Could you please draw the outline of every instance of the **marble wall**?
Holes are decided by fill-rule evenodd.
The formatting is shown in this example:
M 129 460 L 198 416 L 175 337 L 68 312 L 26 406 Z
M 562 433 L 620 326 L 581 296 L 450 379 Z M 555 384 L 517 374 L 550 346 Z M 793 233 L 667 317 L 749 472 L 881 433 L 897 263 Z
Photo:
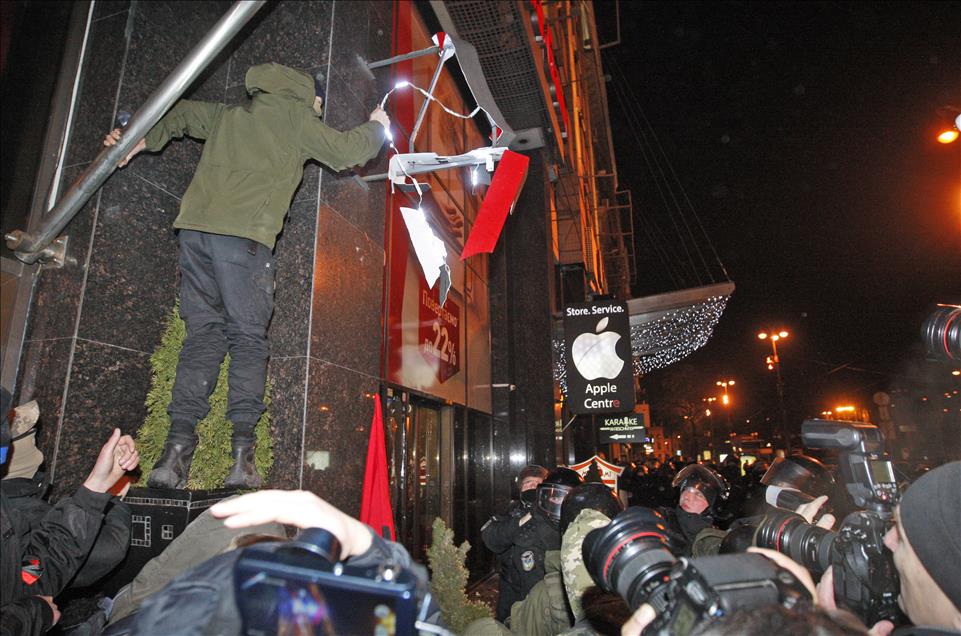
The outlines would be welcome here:
M 55 484 L 55 496 L 71 492 L 82 480 L 113 425 L 133 435 L 145 416 L 144 398 L 149 387 L 149 362 L 177 293 L 176 239 L 171 227 L 203 147 L 196 140 L 172 141 L 160 155 L 143 154 L 114 175 L 65 230 L 76 266 L 41 271 L 29 324 L 18 385 L 20 400 L 39 399 L 43 413 L 39 439 Z M 351 443 L 351 462 L 365 445 L 371 401 L 354 399 L 377 392 L 383 250 L 384 188 L 367 188 L 351 174 L 337 174 L 311 162 L 292 202 L 287 223 L 275 249 L 278 263 L 276 309 L 270 328 L 272 407 L 276 461 L 268 483 L 275 487 L 309 487 L 322 492 L 339 485 L 314 469 L 302 474 L 303 443 L 332 450 L 338 459 Z M 326 123 L 342 130 L 366 121 L 379 88 L 357 59 L 389 57 L 392 2 L 290 2 L 268 3 L 198 79 L 184 97 L 231 104 L 247 100 L 243 76 L 250 65 L 274 61 L 328 77 Z M 67 186 L 94 160 L 118 110 L 134 111 L 233 3 L 223 2 L 96 2 L 63 180 Z M 339 502 L 347 508 L 359 506 L 353 491 Z M 383 169 L 383 156 L 368 168 Z
M 551 262 L 550 229 L 546 203 L 546 178 L 543 151 L 532 151 L 530 157 L 527 181 L 508 223 L 509 230 L 502 236 L 504 254 L 499 254 L 500 246 L 491 260 L 491 300 L 494 382 L 515 384 L 515 391 L 495 391 L 494 413 L 508 423 L 508 431 L 495 427 L 495 441 L 506 434 L 509 441 L 501 442 L 509 447 L 510 473 L 515 475 L 525 464 L 534 463 L 550 467 L 555 465 L 553 383 L 551 337 L 552 332 L 551 317 L 553 281 L 553 266 Z
M 161 154 L 140 156 L 115 174 L 67 228 L 69 252 L 78 265 L 41 271 L 21 366 L 20 400 L 38 399 L 43 413 L 39 442 L 54 478 L 56 496 L 71 492 L 82 480 L 113 425 L 134 435 L 144 418 L 150 356 L 159 343 L 164 320 L 175 302 L 178 284 L 176 239 L 171 227 L 202 150 L 201 143 L 187 139 L 171 142 Z M 386 189 L 384 182 L 365 184 L 358 176 L 386 171 L 386 152 L 355 172 L 338 173 L 309 162 L 278 243 L 276 308 L 270 330 L 274 464 L 268 486 L 311 489 L 351 514 L 357 514 L 374 396 L 381 388 L 382 364 Z M 517 384 L 517 391 L 495 390 L 489 433 L 494 459 L 489 467 L 475 467 L 482 476 L 469 498 L 501 505 L 510 497 L 510 475 L 530 461 L 554 465 L 550 329 L 551 266 L 542 156 L 534 152 L 524 192 L 491 259 L 492 381 Z M 393 1 L 282 2 L 268 3 L 185 94 L 191 98 L 237 105 L 247 99 L 242 81 L 249 65 L 272 61 L 323 74 L 327 80 L 325 122 L 341 131 L 362 123 L 387 89 L 387 69 L 370 74 L 362 62 L 390 57 Z M 134 111 L 229 7 L 229 1 L 97 2 L 63 179 L 69 185 L 92 161 L 118 110 Z

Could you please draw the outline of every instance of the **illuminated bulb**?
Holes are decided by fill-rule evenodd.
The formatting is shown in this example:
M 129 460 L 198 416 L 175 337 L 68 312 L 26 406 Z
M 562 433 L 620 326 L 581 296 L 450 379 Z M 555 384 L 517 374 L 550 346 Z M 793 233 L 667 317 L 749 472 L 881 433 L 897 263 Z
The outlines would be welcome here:
M 385 135 L 386 139 L 392 143 L 393 143 L 394 139 L 391 131 L 389 127 L 385 127 Z
M 958 139 L 959 135 L 959 131 L 955 129 L 942 131 L 937 138 L 938 142 L 944 144 L 948 144 L 953 142 Z
M 409 82 L 405 80 L 403 80 L 396 83 L 394 88 L 397 89 L 405 88 L 405 87 L 409 86 Z

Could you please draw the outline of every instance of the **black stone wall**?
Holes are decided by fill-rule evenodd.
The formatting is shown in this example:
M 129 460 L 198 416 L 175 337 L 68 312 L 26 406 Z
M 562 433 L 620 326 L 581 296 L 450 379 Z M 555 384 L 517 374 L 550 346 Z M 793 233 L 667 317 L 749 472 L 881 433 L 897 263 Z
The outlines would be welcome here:
M 491 260 L 491 301 L 493 368 L 494 383 L 515 384 L 516 390 L 494 389 L 494 414 L 509 422 L 508 443 L 502 426 L 495 430 L 495 444 L 508 445 L 509 474 L 514 475 L 526 464 L 535 463 L 550 467 L 555 465 L 553 383 L 551 337 L 551 320 L 553 268 L 550 257 L 550 231 L 546 187 L 546 172 L 542 151 L 533 151 L 530 156 L 527 180 L 513 213 L 509 218 L 502 240 Z
M 134 435 L 145 417 L 144 399 L 149 387 L 149 361 L 177 295 L 177 245 L 171 226 L 200 156 L 202 144 L 188 139 L 171 142 L 161 155 L 142 155 L 114 175 L 68 227 L 69 253 L 79 265 L 45 270 L 40 275 L 22 360 L 19 400 L 39 399 L 43 415 L 39 438 L 59 495 L 73 491 L 82 481 L 112 426 Z M 352 174 L 339 174 L 309 163 L 276 248 L 278 264 L 276 306 L 270 332 L 274 463 L 268 486 L 311 489 L 352 515 L 358 513 L 369 426 L 382 375 L 384 233 L 387 189 L 384 182 L 365 184 Z M 540 151 L 532 154 L 527 184 L 490 263 L 493 382 L 516 384 L 517 390 L 494 389 L 490 466 L 469 466 L 484 476 L 471 498 L 500 505 L 508 502 L 513 474 L 528 462 L 554 465 L 553 398 L 550 337 L 552 274 L 544 163 Z M 369 74 L 363 62 L 390 57 L 393 2 L 282 2 L 268 4 L 184 96 L 235 105 L 247 99 L 242 81 L 248 66 L 274 61 L 327 77 L 325 122 L 341 131 L 362 123 L 387 89 L 388 69 Z M 63 180 L 68 186 L 96 156 L 117 110 L 134 111 L 229 7 L 231 2 L 152 2 L 97 2 Z M 383 153 L 357 174 L 385 172 L 387 153 Z
M 43 415 L 39 438 L 58 495 L 71 492 L 82 481 L 112 426 L 134 434 L 145 417 L 144 399 L 149 386 L 149 362 L 177 293 L 177 246 L 172 224 L 201 152 L 201 143 L 187 139 L 170 143 L 161 155 L 142 155 L 114 175 L 65 230 L 76 266 L 44 270 L 40 275 L 22 359 L 19 400 L 39 399 Z M 313 488 L 350 513 L 359 507 L 358 485 L 373 401 L 356 399 L 376 392 L 379 381 L 381 292 L 383 259 L 384 186 L 367 188 L 354 178 L 310 163 L 292 202 L 287 223 L 275 249 L 278 263 L 276 308 L 270 329 L 275 463 L 268 484 L 278 488 Z M 247 98 L 243 83 L 248 66 L 275 61 L 328 77 L 325 122 L 342 130 L 364 122 L 382 90 L 364 69 L 357 56 L 372 60 L 389 56 L 392 2 L 288 2 L 268 3 L 184 95 L 189 98 L 237 105 Z M 96 156 L 118 109 L 134 112 L 233 3 L 225 1 L 153 2 L 96 2 L 63 178 L 66 188 Z M 327 470 L 302 467 L 305 448 L 330 452 Z

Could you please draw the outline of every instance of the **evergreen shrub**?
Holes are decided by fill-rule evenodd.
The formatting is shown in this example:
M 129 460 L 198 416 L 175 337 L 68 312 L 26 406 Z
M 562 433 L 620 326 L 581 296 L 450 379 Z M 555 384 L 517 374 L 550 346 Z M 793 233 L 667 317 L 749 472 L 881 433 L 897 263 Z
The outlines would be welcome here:
M 170 315 L 159 346 L 150 358 L 151 372 L 151 387 L 146 397 L 147 416 L 138 433 L 136 442 L 140 455 L 140 464 L 143 476 L 148 475 L 161 454 L 171 422 L 166 410 L 171 398 L 178 360 L 185 336 L 185 325 L 179 314 L 179 302 Z M 231 439 L 232 425 L 227 419 L 228 370 L 230 359 L 229 353 L 221 365 L 216 387 L 210 398 L 211 412 L 197 425 L 198 444 L 193 457 L 188 483 L 189 489 L 209 489 L 222 487 L 231 466 Z M 255 463 L 260 474 L 266 478 L 274 461 L 268 408 L 262 415 L 255 428 L 257 446 Z M 265 390 L 265 404 L 269 407 L 271 386 L 268 380 Z

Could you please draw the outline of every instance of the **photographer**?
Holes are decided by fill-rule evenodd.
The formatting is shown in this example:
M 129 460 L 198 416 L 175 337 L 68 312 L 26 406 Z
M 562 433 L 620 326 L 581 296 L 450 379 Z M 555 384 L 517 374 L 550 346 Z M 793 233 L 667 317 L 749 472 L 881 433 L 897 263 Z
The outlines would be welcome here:
M 946 633 L 942 630 L 961 631 L 961 514 L 961 462 L 955 461 L 928 472 L 908 488 L 895 512 L 895 523 L 884 537 L 884 544 L 894 554 L 894 564 L 900 577 L 900 590 L 898 604 L 913 624 L 919 626 L 907 633 L 922 634 Z M 825 607 L 835 607 L 833 573 L 829 567 L 818 585 L 818 600 Z M 882 621 L 871 628 L 874 634 L 888 634 L 894 625 L 887 621 Z
M 213 516 L 222 519 L 226 528 L 247 528 L 269 523 L 277 523 L 294 526 L 308 532 L 319 528 L 332 535 L 338 545 L 338 562 L 350 567 L 375 569 L 391 563 L 414 576 L 420 588 L 427 588 L 427 570 L 412 561 L 406 550 L 399 544 L 382 539 L 372 529 L 309 492 L 272 490 L 255 492 L 218 503 L 209 510 Z M 158 593 L 145 600 L 139 612 L 131 617 L 133 625 L 126 625 L 122 631 L 115 626 L 108 634 L 177 634 L 181 636 L 208 634 L 243 634 L 242 608 L 237 601 L 250 601 L 249 591 L 241 599 L 234 593 L 234 572 L 236 565 L 250 548 L 225 553 L 207 560 L 177 577 Z M 439 624 L 439 613 L 434 613 L 426 619 L 433 624 Z M 361 600 L 362 594 L 354 593 L 355 599 Z

